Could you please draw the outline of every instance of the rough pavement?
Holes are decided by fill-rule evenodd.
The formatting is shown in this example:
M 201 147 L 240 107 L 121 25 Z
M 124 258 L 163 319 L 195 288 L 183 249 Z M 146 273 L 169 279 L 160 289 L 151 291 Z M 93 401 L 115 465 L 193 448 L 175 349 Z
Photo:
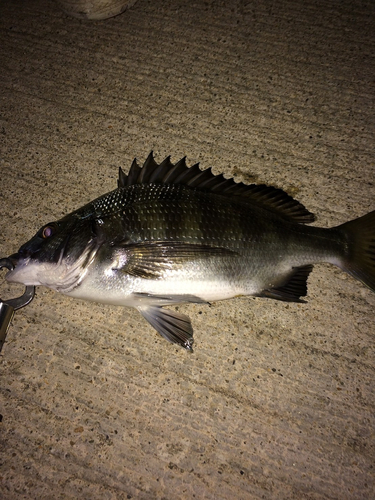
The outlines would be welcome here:
M 137 311 L 81 302 L 39 287 L 33 303 L 16 314 L 0 359 L 0 490 L 2 499 L 191 499 L 367 499 L 375 497 L 374 464 L 375 393 L 374 346 L 375 294 L 334 267 L 319 264 L 309 278 L 308 304 L 290 304 L 250 298 L 181 307 L 191 316 L 195 332 L 195 351 L 192 355 L 160 339 Z M 158 161 L 171 154 L 173 162 L 187 154 L 187 161 L 243 181 L 264 182 L 284 189 L 317 215 L 317 225 L 332 226 L 374 210 L 375 54 L 375 4 L 371 1 L 326 0 L 234 1 L 141 0 L 120 16 L 100 22 L 82 21 L 66 16 L 53 1 L 0 2 L 0 210 L 1 258 L 14 252 L 42 226 L 115 187 L 119 165 L 127 171 L 134 156 L 143 161 L 152 149 Z M 7 287 L 2 272 L 0 297 L 15 293 L 15 287 Z

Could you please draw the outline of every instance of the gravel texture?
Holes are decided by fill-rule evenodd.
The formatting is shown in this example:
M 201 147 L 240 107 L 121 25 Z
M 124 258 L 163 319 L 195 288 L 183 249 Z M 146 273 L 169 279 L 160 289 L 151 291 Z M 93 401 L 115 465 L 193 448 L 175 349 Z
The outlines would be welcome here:
M 309 278 L 308 304 L 289 304 L 263 299 L 242 298 L 205 305 L 187 305 L 180 308 L 191 317 L 195 331 L 195 351 L 192 355 L 160 338 L 135 310 L 76 301 L 40 287 L 32 304 L 15 314 L 0 360 L 0 495 L 2 499 L 300 499 L 366 499 L 375 498 L 375 393 L 374 346 L 375 294 L 334 267 L 319 264 Z M 333 226 L 374 209 L 375 125 L 375 5 L 373 1 L 326 0 L 235 1 L 140 0 L 122 15 L 101 22 L 81 20 L 65 16 L 56 3 L 45 0 L 0 2 L 0 211 L 1 257 L 11 254 L 43 224 L 60 217 L 116 186 L 118 166 L 128 169 L 134 156 L 143 161 L 152 149 L 158 162 L 170 154 L 174 162 L 186 154 L 188 163 L 198 162 L 239 181 L 264 182 L 284 189 L 317 215 L 317 225 Z M 1 273 L 1 298 L 20 290 L 6 285 Z

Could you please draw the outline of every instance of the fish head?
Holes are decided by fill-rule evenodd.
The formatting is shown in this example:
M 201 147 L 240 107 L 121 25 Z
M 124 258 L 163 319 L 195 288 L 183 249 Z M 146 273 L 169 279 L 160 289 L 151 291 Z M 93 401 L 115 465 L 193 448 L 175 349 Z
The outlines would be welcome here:
M 43 285 L 63 293 L 67 293 L 76 287 L 81 282 L 87 271 L 88 267 L 92 261 L 99 246 L 97 242 L 98 238 L 93 230 L 94 225 L 90 219 L 83 219 L 74 214 L 70 214 L 62 219 L 45 225 L 27 242 L 21 246 L 18 252 L 9 257 L 15 266 L 6 276 L 7 281 L 19 283 L 26 285 Z

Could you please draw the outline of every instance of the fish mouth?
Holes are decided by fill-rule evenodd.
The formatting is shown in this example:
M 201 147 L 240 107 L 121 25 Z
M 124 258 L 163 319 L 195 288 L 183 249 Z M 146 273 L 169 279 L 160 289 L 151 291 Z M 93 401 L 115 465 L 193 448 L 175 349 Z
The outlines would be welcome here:
M 14 255 L 4 258 L 0 259 L 0 270 L 4 268 L 8 270 L 8 271 L 5 276 L 5 279 L 8 280 L 8 278 L 12 273 L 16 266 L 18 262 L 18 254 L 12 254 Z
M 41 285 L 46 286 L 59 292 L 67 294 L 80 285 L 87 273 L 90 266 L 94 259 L 99 248 L 99 246 L 92 241 L 88 243 L 84 249 L 74 260 L 70 261 L 66 251 L 67 241 L 65 240 L 63 245 L 59 249 L 57 262 L 52 260 L 48 262 L 40 261 L 36 258 L 28 256 L 25 257 L 18 253 L 12 255 L 9 261 L 14 265 L 13 269 L 9 270 L 5 277 L 8 282 L 12 282 L 36 286 Z
M 29 258 L 25 259 L 21 259 L 18 254 L 14 254 L 7 259 L 12 263 L 11 267 L 8 267 L 9 270 L 5 276 L 6 281 L 13 283 L 18 283 L 26 285 L 26 286 L 31 285 L 36 285 L 41 283 L 36 283 L 35 279 L 30 279 L 29 274 L 24 272 L 30 259 Z M 17 259 L 14 257 L 17 256 Z
M 0 260 L 0 268 L 4 267 L 11 271 L 16 267 L 20 258 L 20 257 L 19 253 L 15 253 L 6 258 Z

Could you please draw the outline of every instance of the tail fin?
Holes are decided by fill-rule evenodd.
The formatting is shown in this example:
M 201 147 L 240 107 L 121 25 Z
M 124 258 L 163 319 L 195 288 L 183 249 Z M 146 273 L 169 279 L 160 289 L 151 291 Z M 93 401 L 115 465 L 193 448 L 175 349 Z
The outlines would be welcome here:
M 366 215 L 341 225 L 337 228 L 345 237 L 347 244 L 347 250 L 346 255 L 342 262 L 341 268 L 366 285 L 375 292 L 375 211 Z

